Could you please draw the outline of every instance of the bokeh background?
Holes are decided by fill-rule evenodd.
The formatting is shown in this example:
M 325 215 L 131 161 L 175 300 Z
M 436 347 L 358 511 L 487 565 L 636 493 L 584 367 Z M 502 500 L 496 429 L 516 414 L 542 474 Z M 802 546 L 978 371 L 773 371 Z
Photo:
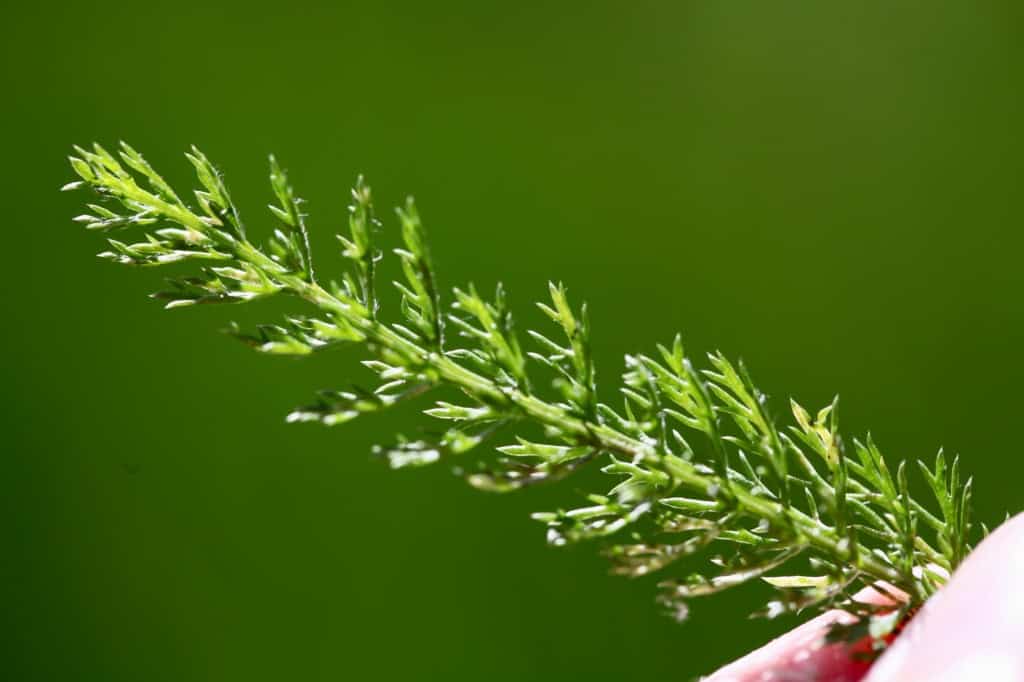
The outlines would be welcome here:
M 130 141 L 180 186 L 191 181 L 181 151 L 196 142 L 223 168 L 251 226 L 268 226 L 265 157 L 276 151 L 309 204 L 321 268 L 338 267 L 332 235 L 343 222 L 348 188 L 358 172 L 367 173 L 384 216 L 408 191 L 417 195 L 444 283 L 508 284 L 526 325 L 548 278 L 563 279 L 591 308 L 606 399 L 624 355 L 683 331 L 691 348 L 743 356 L 782 413 L 789 395 L 818 407 L 840 392 L 846 431 L 873 434 L 893 459 L 962 451 L 977 480 L 977 516 L 991 523 L 1022 507 L 1020 439 L 1024 328 L 1021 216 L 1022 6 L 1016 2 L 649 2 L 215 3 L 184 0 L 171 4 L 19 3 L 5 8 L 2 28 L 3 252 L 0 483 L 0 678 L 15 680 L 147 681 L 692 679 L 794 623 L 748 621 L 750 591 L 696 603 L 692 622 L 681 627 L 657 613 L 653 581 L 612 578 L 591 547 L 551 550 L 527 512 L 575 501 L 578 483 L 498 498 L 470 490 L 443 468 L 393 473 L 368 455 L 372 442 L 420 423 L 405 411 L 333 429 L 286 426 L 282 416 L 317 390 L 359 380 L 353 350 L 297 361 L 257 356 L 217 332 L 230 318 L 246 323 L 276 319 L 280 305 L 164 311 L 145 296 L 166 273 L 127 271 L 92 258 L 102 242 L 70 222 L 85 197 L 56 192 L 71 176 L 64 159 L 72 143 Z

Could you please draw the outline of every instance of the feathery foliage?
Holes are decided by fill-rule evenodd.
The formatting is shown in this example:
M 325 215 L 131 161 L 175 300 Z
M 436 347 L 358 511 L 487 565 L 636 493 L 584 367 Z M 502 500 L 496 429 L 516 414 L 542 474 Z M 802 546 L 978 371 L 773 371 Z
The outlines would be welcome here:
M 315 316 L 295 316 L 236 336 L 263 353 L 303 355 L 340 343 L 362 344 L 372 358 L 362 363 L 380 379 L 378 388 L 322 391 L 313 402 L 290 413 L 288 421 L 333 425 L 419 397 L 438 385 L 458 388 L 462 403 L 434 402 L 422 412 L 448 426 L 435 441 L 400 438 L 375 450 L 396 468 L 450 460 L 473 487 L 501 492 L 564 476 L 596 461 L 615 482 L 608 492 L 590 495 L 582 506 L 535 514 L 552 545 L 602 538 L 615 573 L 630 576 L 671 571 L 681 559 L 710 550 L 709 572 L 679 571 L 661 581 L 659 601 L 676 617 L 686 617 L 688 600 L 761 578 L 778 593 L 760 613 L 771 616 L 812 607 L 840 607 L 865 616 L 873 625 L 898 621 L 852 599 L 858 587 L 881 582 L 907 595 L 909 609 L 933 594 L 969 551 L 971 483 L 940 451 L 933 464 L 917 463 L 935 500 L 929 507 L 911 497 L 905 461 L 893 472 L 872 439 L 846 441 L 840 434 L 836 401 L 814 413 L 791 401 L 792 422 L 779 424 L 744 366 L 714 352 L 698 369 L 678 338 L 652 353 L 627 356 L 619 407 L 599 402 L 586 306 L 574 309 L 562 284 L 549 285 L 550 301 L 537 304 L 554 325 L 550 331 L 527 330 L 530 346 L 522 345 L 502 286 L 488 299 L 473 286 L 452 290 L 452 303 L 443 305 L 420 219 L 412 199 L 397 211 L 402 247 L 394 250 L 403 271 L 400 308 L 393 322 L 379 320 L 376 272 L 381 253 L 373 241 L 378 227 L 369 188 L 360 177 L 352 193 L 348 234 L 338 236 L 351 267 L 336 284 L 316 278 L 303 209 L 284 171 L 271 156 L 272 215 L 277 224 L 265 248 L 251 240 L 219 172 L 197 148 L 187 155 L 199 179 L 194 208 L 183 200 L 136 151 L 123 143 L 116 157 L 99 146 L 77 150 L 70 163 L 81 179 L 64 188 L 89 187 L 100 199 L 74 220 L 111 236 L 102 257 L 124 264 L 146 266 L 197 260 L 198 272 L 153 295 L 173 308 L 203 303 L 243 302 L 287 292 L 316 309 Z M 124 228 L 139 228 L 143 236 L 133 243 L 112 236 Z M 783 565 L 797 566 L 810 575 L 778 576 Z M 499 437 L 513 439 L 491 450 L 480 446 Z M 551 379 L 542 391 L 538 368 Z M 532 428 L 543 440 L 524 436 Z

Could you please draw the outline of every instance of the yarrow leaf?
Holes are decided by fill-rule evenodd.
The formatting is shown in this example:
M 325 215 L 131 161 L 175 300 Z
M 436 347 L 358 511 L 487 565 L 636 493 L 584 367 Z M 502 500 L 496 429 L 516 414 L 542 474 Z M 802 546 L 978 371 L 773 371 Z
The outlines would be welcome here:
M 369 187 L 360 176 L 352 192 L 347 234 L 337 236 L 350 267 L 336 284 L 323 285 L 315 275 L 305 212 L 280 164 L 271 156 L 273 234 L 265 249 L 252 242 L 218 169 L 195 147 L 186 155 L 197 175 L 196 206 L 189 206 L 137 151 L 123 143 L 116 157 L 98 145 L 76 149 L 69 161 L 77 177 L 62 190 L 90 189 L 96 197 L 74 221 L 104 234 L 133 229 L 142 234 L 133 241 L 110 238 L 102 257 L 121 264 L 153 266 L 199 260 L 199 272 L 170 280 L 170 287 L 153 295 L 171 308 L 222 302 L 241 303 L 285 292 L 316 310 L 244 332 L 234 326 L 228 331 L 263 353 L 306 355 L 339 343 L 360 344 L 372 357 L 363 363 L 380 381 L 376 389 L 321 390 L 315 401 L 290 413 L 287 421 L 333 425 L 417 399 L 430 389 L 448 387 L 462 395 L 458 402 L 437 401 L 422 411 L 445 431 L 416 438 L 400 437 L 374 450 L 397 469 L 458 458 L 457 472 L 478 489 L 505 491 L 566 477 L 597 459 L 605 461 L 599 470 L 614 479 L 605 493 L 587 495 L 585 505 L 536 514 L 553 546 L 606 538 L 614 573 L 632 576 L 675 571 L 680 559 L 714 548 L 714 574 L 683 572 L 662 580 L 660 601 L 677 619 L 687 616 L 688 600 L 758 579 L 778 591 L 759 613 L 768 617 L 812 607 L 839 607 L 863 617 L 863 623 L 847 632 L 880 632 L 892 624 L 849 598 L 858 587 L 882 582 L 907 594 L 910 610 L 934 593 L 970 550 L 976 536 L 971 519 L 971 480 L 961 483 L 960 463 L 939 453 L 932 465 L 917 463 L 935 503 L 932 508 L 913 498 L 906 461 L 892 471 L 871 437 L 847 442 L 840 433 L 835 400 L 814 414 L 791 400 L 792 424 L 778 424 L 772 416 L 769 397 L 755 385 L 744 365 L 712 352 L 707 369 L 697 368 L 678 337 L 655 353 L 627 355 L 619 409 L 599 401 L 587 307 L 573 307 L 563 284 L 550 283 L 547 302 L 537 303 L 556 331 L 527 330 L 532 350 L 522 348 L 503 287 L 489 301 L 472 286 L 452 289 L 452 306 L 445 311 L 420 216 L 411 198 L 397 212 L 402 247 L 395 249 L 404 275 L 397 319 L 381 321 L 375 280 L 381 252 L 374 244 L 378 228 Z M 510 430 L 514 439 L 482 455 L 480 445 Z M 769 575 L 779 569 L 806 562 L 813 574 Z M 544 368 L 550 390 L 537 381 L 535 368 Z

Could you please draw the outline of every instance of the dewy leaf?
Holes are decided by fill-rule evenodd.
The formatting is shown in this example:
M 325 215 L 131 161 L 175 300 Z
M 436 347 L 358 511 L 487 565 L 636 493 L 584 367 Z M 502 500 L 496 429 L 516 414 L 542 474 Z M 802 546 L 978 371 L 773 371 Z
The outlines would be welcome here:
M 561 464 L 587 456 L 591 452 L 590 448 L 563 446 L 535 443 L 519 438 L 517 444 L 499 447 L 498 451 L 506 455 L 516 457 L 534 457 L 552 464 Z
M 305 356 L 343 342 L 361 345 L 371 358 L 362 364 L 376 377 L 376 389 L 322 390 L 314 402 L 289 414 L 288 421 L 336 424 L 407 402 L 436 387 L 459 397 L 420 408 L 442 431 L 375 449 L 395 469 L 460 457 L 457 472 L 478 489 L 505 491 L 563 478 L 601 458 L 601 471 L 617 478 L 577 507 L 534 515 L 545 525 L 550 545 L 610 538 L 614 572 L 636 576 L 671 568 L 677 559 L 713 546 L 717 575 L 668 578 L 661 600 L 677 618 L 688 613 L 687 599 L 755 580 L 803 554 L 816 576 L 764 577 L 781 594 L 761 611 L 768 615 L 836 603 L 862 619 L 845 632 L 881 632 L 882 621 L 842 596 L 880 580 L 908 594 L 911 609 L 933 594 L 969 551 L 975 535 L 970 512 L 972 483 L 961 484 L 960 464 L 939 454 L 933 467 L 919 466 L 936 504 L 931 508 L 912 497 L 907 466 L 900 464 L 895 478 L 874 440 L 853 441 L 856 458 L 846 456 L 834 402 L 813 415 L 792 400 L 792 423 L 776 423 L 774 406 L 743 366 L 716 352 L 708 356 L 709 370 L 695 365 L 679 337 L 653 355 L 629 354 L 621 384 L 622 407 L 599 403 L 587 306 L 571 306 L 564 285 L 551 283 L 541 310 L 556 325 L 558 334 L 526 330 L 534 343 L 529 353 L 521 349 L 504 287 L 488 301 L 472 287 L 454 289 L 452 310 L 444 310 L 420 215 L 411 199 L 397 211 L 401 247 L 396 250 L 403 273 L 398 311 L 382 321 L 374 283 L 380 252 L 370 188 L 360 176 L 352 193 L 347 234 L 339 237 L 348 269 L 327 285 L 316 279 L 303 207 L 280 166 L 271 156 L 271 238 L 264 249 L 250 240 L 218 169 L 195 147 L 187 156 L 200 182 L 193 210 L 136 150 L 123 143 L 116 157 L 101 147 L 77 148 L 69 161 L 77 178 L 62 189 L 90 189 L 95 196 L 75 222 L 113 237 L 102 256 L 116 263 L 150 266 L 201 261 L 203 266 L 171 280 L 170 287 L 155 296 L 173 308 L 216 302 L 244 302 L 282 293 L 305 307 L 277 324 L 230 332 L 264 353 Z M 514 443 L 494 450 L 477 446 L 507 430 Z M 538 366 L 551 378 L 551 390 L 535 388 Z M 445 338 L 446 319 L 459 334 Z
M 284 225 L 288 238 L 281 241 L 279 246 L 287 255 L 293 268 L 301 270 L 310 281 L 315 281 L 308 233 L 305 223 L 305 215 L 301 209 L 302 200 L 296 197 L 285 172 L 272 154 L 269 158 L 271 186 L 279 205 L 269 205 L 270 210 Z
M 199 149 L 194 145 L 186 156 L 193 166 L 200 182 L 206 191 L 200 195 L 200 201 L 208 206 L 210 215 L 222 225 L 229 226 L 236 237 L 245 239 L 245 228 L 240 218 L 238 210 L 231 199 L 226 186 L 219 172 Z
M 829 584 L 831 578 L 824 576 L 779 576 L 775 577 L 763 577 L 762 580 L 776 588 L 790 589 L 805 588 L 822 588 Z
M 357 272 L 358 284 L 349 284 L 349 295 L 357 297 L 367 310 L 371 319 L 376 319 L 378 308 L 376 290 L 376 264 L 381 258 L 381 253 L 373 246 L 373 232 L 380 224 L 375 218 L 370 189 L 360 174 L 351 193 L 353 202 L 349 207 L 349 236 L 337 235 L 343 247 L 342 255 L 354 262 Z
M 409 196 L 404 207 L 395 209 L 400 221 L 404 249 L 395 249 L 395 253 L 400 257 L 408 286 L 398 286 L 403 296 L 403 313 L 407 320 L 413 324 L 428 346 L 439 350 L 443 344 L 443 321 L 440 309 L 440 298 L 436 285 L 435 278 L 428 248 L 425 241 L 424 229 L 413 199 Z

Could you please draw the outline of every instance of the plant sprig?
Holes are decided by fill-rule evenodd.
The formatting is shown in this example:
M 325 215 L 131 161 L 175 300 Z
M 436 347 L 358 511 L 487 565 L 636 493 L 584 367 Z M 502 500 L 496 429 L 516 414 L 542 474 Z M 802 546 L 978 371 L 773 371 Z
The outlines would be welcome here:
M 858 588 L 880 582 L 907 595 L 907 609 L 930 597 L 969 551 L 971 482 L 961 483 L 960 463 L 939 453 L 933 465 L 917 464 L 935 500 L 935 511 L 911 497 L 905 461 L 893 474 L 872 438 L 848 443 L 839 432 L 837 401 L 812 414 L 792 400 L 793 422 L 782 426 L 773 419 L 767 399 L 743 367 L 714 352 L 705 370 L 694 366 L 679 337 L 655 353 L 627 356 L 619 407 L 599 401 L 586 306 L 574 309 L 562 284 L 549 285 L 550 302 L 538 304 L 558 333 L 527 330 L 531 350 L 522 345 L 503 288 L 488 300 L 473 287 L 455 289 L 447 312 L 442 303 L 422 223 L 411 199 L 397 211 L 403 247 L 396 249 L 405 279 L 396 321 L 379 320 L 376 271 L 381 252 L 373 243 L 377 226 L 369 188 L 360 177 L 353 190 L 348 235 L 338 235 L 351 268 L 336 285 L 315 278 L 304 212 L 283 170 L 271 156 L 272 213 L 279 224 L 265 248 L 253 243 L 217 169 L 196 148 L 188 155 L 202 187 L 194 192 L 197 209 L 182 200 L 139 154 L 123 143 L 116 157 L 99 146 L 77 150 L 70 163 L 81 179 L 64 188 L 90 187 L 100 198 L 76 219 L 87 228 L 111 234 L 125 228 L 140 228 L 143 237 L 134 244 L 108 237 L 110 248 L 99 256 L 124 264 L 146 266 L 196 260 L 199 272 L 155 294 L 169 309 L 203 303 L 243 302 L 289 292 L 312 305 L 317 313 L 235 334 L 262 353 L 304 355 L 340 343 L 362 344 L 372 357 L 363 364 L 379 378 L 377 388 L 321 391 L 316 401 L 289 414 L 288 421 L 336 424 L 416 398 L 441 385 L 459 389 L 461 403 L 436 402 L 422 412 L 448 426 L 437 439 L 397 439 L 376 449 L 395 469 L 449 459 L 472 486 L 500 492 L 562 477 L 597 461 L 616 482 L 607 493 L 589 495 L 585 505 L 533 515 L 546 526 L 551 545 L 603 538 L 615 573 L 633 576 L 672 571 L 684 557 L 714 548 L 709 573 L 678 572 L 660 583 L 660 601 L 673 615 L 685 616 L 687 600 L 762 578 L 778 592 L 760 613 L 771 616 L 812 607 L 840 607 L 869 617 L 873 611 L 852 597 Z M 778 576 L 775 571 L 798 562 L 810 575 Z M 481 446 L 511 431 L 515 441 L 489 450 Z M 539 390 L 536 369 L 546 370 L 551 390 Z M 524 434 L 531 430 L 544 433 L 542 441 Z

